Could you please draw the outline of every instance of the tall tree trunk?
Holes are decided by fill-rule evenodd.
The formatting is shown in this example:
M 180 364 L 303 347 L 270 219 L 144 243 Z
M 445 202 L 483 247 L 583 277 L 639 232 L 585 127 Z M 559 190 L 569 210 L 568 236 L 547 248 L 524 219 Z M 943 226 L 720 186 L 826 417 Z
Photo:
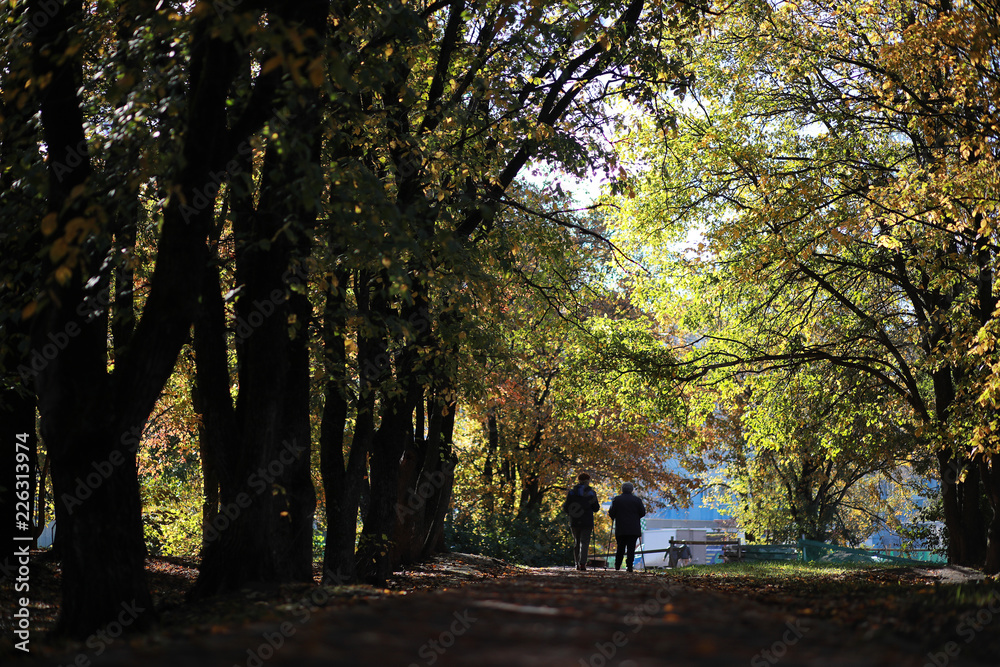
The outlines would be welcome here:
M 288 520 L 279 524 L 281 528 L 279 543 L 285 546 L 280 558 L 294 581 L 312 581 L 313 539 L 316 498 L 311 472 L 310 381 L 309 327 L 312 319 L 312 307 L 306 291 L 305 262 L 299 262 L 297 275 L 301 283 L 289 286 L 286 322 L 295 321 L 294 334 L 288 342 L 288 372 L 283 410 L 283 433 L 292 442 L 301 443 L 302 448 L 283 471 L 278 480 L 284 490 L 282 498 Z M 304 258 L 308 253 L 308 245 L 300 242 L 296 251 L 297 256 Z M 304 233 L 301 238 L 308 239 Z
M 370 462 L 370 478 L 371 497 L 369 510 L 364 522 L 357 553 L 357 571 L 359 578 L 374 585 L 384 585 L 399 557 L 398 548 L 392 541 L 397 518 L 397 508 L 400 479 L 400 461 L 407 444 L 413 437 L 412 413 L 414 408 L 412 401 L 408 395 L 389 396 L 383 393 L 380 423 L 374 440 Z
M 290 368 L 287 310 L 287 287 L 281 278 L 290 260 L 289 245 L 278 236 L 283 216 L 275 209 L 274 172 L 281 166 L 273 143 L 266 151 L 262 179 L 266 180 L 256 212 L 234 216 L 234 232 L 237 238 L 237 279 L 242 290 L 236 304 L 239 371 L 239 393 L 234 417 L 241 440 L 227 442 L 232 448 L 226 456 L 233 471 L 229 484 L 222 484 L 222 512 L 227 517 L 219 537 L 207 546 L 193 598 L 235 589 L 250 583 L 290 580 L 292 576 L 285 566 L 283 555 L 291 531 L 287 498 L 280 496 L 283 489 L 279 481 L 309 447 L 286 432 L 284 408 Z
M 958 479 L 961 473 L 961 469 L 952 452 L 945 450 L 939 450 L 937 454 L 941 487 L 944 522 L 948 530 L 948 559 L 950 563 L 960 564 L 966 562 L 966 555 L 967 551 L 964 531 L 961 529 L 962 519 L 959 490 L 960 486 Z
M 111 394 L 107 374 L 106 341 L 106 315 L 81 320 L 74 309 L 97 295 L 88 291 L 79 268 L 67 267 L 60 261 L 46 265 L 51 302 L 36 315 L 33 330 L 34 345 L 49 361 L 35 377 L 41 416 L 41 433 L 51 460 L 62 574 L 63 600 L 56 631 L 80 637 L 116 618 L 126 604 L 136 609 L 131 626 L 145 626 L 152 613 L 152 602 L 144 577 L 145 548 L 140 520 L 141 511 L 133 448 L 126 448 L 120 440 L 123 429 L 114 405 L 106 400 Z M 28 5 L 29 21 L 40 28 L 34 42 L 35 76 L 52 78 L 40 93 L 40 110 L 50 169 L 48 205 L 57 222 L 55 233 L 58 239 L 71 217 L 88 217 L 86 184 L 91 172 L 90 158 L 79 150 L 86 145 L 82 127 L 83 116 L 76 91 L 82 76 L 79 60 L 70 55 L 72 29 L 82 18 L 81 2 L 56 3 L 53 15 L 37 1 Z M 64 271 L 62 280 L 54 280 L 56 270 Z M 80 264 L 88 260 L 80 253 Z
M 980 470 L 993 511 L 987 530 L 988 541 L 984 566 L 984 573 L 992 575 L 1000 573 L 1000 454 L 991 454 L 988 459 L 984 458 L 980 463 Z
M 534 459 L 534 454 L 540 450 L 544 427 L 537 424 L 531 442 L 527 448 L 528 460 L 527 469 L 522 469 L 520 477 L 522 485 L 518 506 L 518 517 L 525 518 L 535 516 L 540 510 L 545 491 L 541 487 L 541 480 L 538 472 L 537 463 Z M 542 398 L 536 399 L 536 409 L 540 408 L 548 394 L 551 381 L 554 373 L 548 379 Z
M 341 269 L 334 273 L 334 284 L 330 286 L 325 302 L 323 329 L 324 361 L 327 380 L 324 390 L 325 398 L 320 437 L 321 472 L 325 498 L 327 531 L 323 563 L 323 583 L 344 583 L 355 580 L 355 546 L 360 495 L 367 468 L 367 458 L 373 426 L 371 416 L 374 409 L 374 396 L 370 388 L 361 387 L 358 421 L 350 451 L 345 462 L 345 433 L 348 415 L 348 386 L 346 344 L 348 271 Z M 331 238 L 331 243 L 334 248 L 339 239 Z
M 231 379 L 229 367 L 225 308 L 221 292 L 219 267 L 216 255 L 213 262 L 205 269 L 201 290 L 201 307 L 194 325 L 194 337 L 196 379 L 192 392 L 192 402 L 195 410 L 201 417 L 199 426 L 200 454 L 203 475 L 202 550 L 203 557 L 229 521 L 228 517 L 219 515 L 219 506 L 223 502 L 222 489 L 231 489 L 233 485 L 231 463 L 240 440 L 231 393 Z M 235 496 L 227 498 L 226 504 L 234 502 Z
M 311 375 L 310 366 L 309 333 L 313 318 L 313 309 L 309 298 L 308 269 L 313 237 L 319 212 L 314 203 L 325 185 L 322 170 L 322 105 L 318 88 L 312 86 L 296 91 L 289 101 L 289 107 L 296 112 L 289 134 L 295 141 L 284 150 L 279 172 L 285 176 L 270 187 L 276 193 L 272 205 L 280 215 L 289 256 L 279 289 L 286 290 L 287 300 L 279 317 L 283 317 L 285 325 L 288 366 L 284 404 L 282 408 L 282 432 L 293 442 L 301 444 L 302 449 L 284 469 L 278 481 L 284 490 L 283 497 L 287 519 L 279 524 L 282 532 L 278 539 L 285 549 L 278 556 L 294 581 L 312 581 L 313 541 L 316 495 L 311 473 L 312 431 L 310 412 Z M 326 54 L 327 20 L 331 4 L 322 0 L 306 0 L 295 4 L 288 15 L 305 29 L 304 48 L 309 57 L 318 60 Z M 287 174 L 296 174 L 294 181 L 287 180 Z
M 984 571 L 988 574 L 1000 574 L 1000 454 L 995 453 L 991 454 L 982 453 L 977 455 L 977 459 L 985 493 L 992 515 L 988 523 L 986 552 L 984 566 Z M 979 269 L 977 280 L 977 317 L 981 327 L 986 328 L 993 318 L 1000 300 L 994 295 L 995 285 L 993 266 L 995 259 L 995 253 L 991 251 L 993 245 L 989 236 L 982 236 L 977 239 L 976 259 Z M 974 228 L 979 229 L 982 224 L 982 214 L 977 214 L 974 218 Z M 998 411 L 995 408 L 986 413 L 990 419 L 996 420 Z M 995 434 L 996 428 L 991 428 L 991 436 Z
M 419 558 L 424 559 L 429 558 L 432 554 L 447 551 L 444 539 L 444 524 L 450 504 L 455 480 L 455 470 L 458 460 L 452 445 L 457 405 L 449 391 L 443 396 L 434 400 L 434 410 L 431 420 L 432 446 L 428 447 L 428 455 L 425 459 L 425 478 L 433 492 L 425 501 L 426 525 L 423 534 L 423 541 Z
M 269 142 L 264 157 L 258 206 L 252 211 L 245 191 L 234 210 L 233 227 L 237 245 L 237 279 L 241 292 L 236 304 L 239 390 L 234 419 L 241 441 L 230 443 L 225 459 L 233 472 L 220 493 L 227 524 L 205 552 L 202 569 L 191 596 L 200 597 L 254 583 L 312 579 L 312 540 L 315 497 L 310 471 L 309 370 L 308 331 L 312 310 L 308 299 L 306 262 L 316 211 L 303 201 L 304 193 L 317 186 L 320 143 L 318 97 L 314 89 L 289 90 L 284 101 L 287 117 L 276 116 L 270 129 L 279 136 Z M 324 40 L 328 3 L 311 1 L 282 6 L 274 12 L 305 36 L 304 47 L 308 53 L 318 54 Z
M 960 483 L 962 529 L 966 551 L 963 564 L 972 567 L 981 568 L 985 562 L 987 549 L 987 521 L 982 507 L 985 502 L 984 493 L 979 465 L 974 460 L 966 459 L 967 473 L 964 481 Z
M 454 455 L 451 448 L 455 406 L 454 392 L 449 375 L 453 370 L 433 355 L 423 355 L 417 350 L 427 350 L 439 346 L 432 334 L 430 308 L 426 298 L 427 288 L 419 279 L 414 278 L 413 290 L 416 295 L 412 304 L 403 309 L 403 315 L 407 322 L 425 324 L 417 327 L 415 340 L 408 345 L 412 353 L 406 366 L 414 376 L 408 380 L 416 416 L 413 439 L 404 444 L 405 452 L 401 468 L 394 534 L 398 557 L 391 565 L 407 565 L 427 557 L 438 547 L 443 545 L 443 523 L 454 481 Z M 435 378 L 425 402 L 417 374 Z M 440 354 L 440 359 L 456 358 L 457 350 L 451 349 L 449 354 Z
M 499 444 L 499 427 L 494 408 L 488 413 L 486 426 L 487 446 L 483 477 L 489 491 L 482 499 L 484 513 L 488 516 L 492 515 L 496 508 L 496 498 L 493 490 L 495 486 L 495 465 Z

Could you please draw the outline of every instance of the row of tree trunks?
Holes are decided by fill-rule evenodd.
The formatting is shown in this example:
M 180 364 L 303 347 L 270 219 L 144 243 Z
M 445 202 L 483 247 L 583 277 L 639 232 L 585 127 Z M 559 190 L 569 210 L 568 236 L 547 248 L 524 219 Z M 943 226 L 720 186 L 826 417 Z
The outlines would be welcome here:
M 264 120 L 251 114 L 242 125 L 243 137 L 226 131 L 227 94 L 246 53 L 232 38 L 214 29 L 218 18 L 209 12 L 194 22 L 189 80 L 190 90 L 178 169 L 170 175 L 174 193 L 165 206 L 156 264 L 141 319 L 131 327 L 131 276 L 126 267 L 117 273 L 114 330 L 115 361 L 114 374 L 108 374 L 106 301 L 99 293 L 111 280 L 95 253 L 73 252 L 79 263 L 56 261 L 47 266 L 47 294 L 33 320 L 35 345 L 45 345 L 52 337 L 73 330 L 65 347 L 35 378 L 43 438 L 50 456 L 56 500 L 57 538 L 62 564 L 63 603 L 58 630 L 80 638 L 128 613 L 130 630 L 146 627 L 154 611 L 144 576 L 145 552 L 135 454 L 143 428 L 195 319 L 208 258 L 206 243 L 214 212 L 211 206 L 191 206 L 212 182 L 209 174 L 231 159 L 237 147 Z M 81 78 L 79 45 L 70 44 L 82 19 L 82 2 L 28 4 L 29 21 L 42 28 L 34 41 L 36 75 L 52 79 L 38 94 L 51 177 L 47 205 L 57 221 L 53 238 L 60 238 L 69 220 L 90 218 L 105 201 L 92 188 L 90 159 L 78 150 L 86 145 L 78 90 Z M 120 205 L 113 213 L 118 244 L 131 245 L 133 207 Z
M 408 565 L 425 559 L 436 552 L 445 550 L 443 539 L 443 523 L 450 501 L 457 459 L 451 447 L 451 438 L 453 433 L 455 404 L 439 391 L 427 398 L 426 407 L 429 417 L 424 436 L 424 406 L 419 407 L 413 445 L 406 450 L 401 468 L 399 491 L 394 532 L 399 564 Z
M 426 366 L 420 355 L 437 344 L 430 336 L 432 324 L 447 328 L 451 323 L 433 319 L 427 304 L 400 305 L 392 314 L 383 302 L 381 311 L 375 302 L 388 286 L 388 277 L 382 272 L 376 277 L 356 275 L 357 313 L 364 322 L 358 330 L 357 371 L 360 383 L 358 409 L 348 467 L 368 452 L 370 499 L 356 553 L 356 577 L 381 584 L 394 568 L 443 548 L 443 528 L 452 489 L 455 458 L 451 446 L 455 406 L 448 368 Z M 389 152 L 396 188 L 392 211 L 417 229 L 417 238 L 435 238 L 443 231 L 437 228 L 437 202 L 425 198 L 426 182 L 420 152 L 410 148 L 411 136 L 430 132 L 447 117 L 447 80 L 465 28 L 466 4 L 451 4 L 442 35 L 424 117 L 415 128 L 401 87 L 390 85 L 380 94 L 379 105 L 394 105 L 384 116 L 392 135 L 406 139 L 393 142 Z M 326 363 L 330 377 L 325 394 L 323 457 L 328 510 L 337 506 L 343 514 L 339 518 L 330 514 L 325 563 L 328 577 L 350 569 L 343 563 L 349 550 L 348 534 L 333 535 L 334 526 L 355 521 L 355 489 L 342 460 L 344 426 L 340 392 L 345 392 L 341 327 L 347 324 L 339 319 L 336 327 L 326 329 Z M 472 203 L 451 239 L 468 244 L 537 148 L 537 143 L 528 139 L 499 170 L 499 176 L 479 194 L 469 178 Z M 577 84 L 565 91 L 553 90 L 538 110 L 538 123 L 555 125 L 584 88 Z M 615 57 L 596 44 L 570 62 L 566 77 L 577 75 L 588 81 Z M 389 315 L 406 320 L 413 313 L 425 326 L 415 341 L 390 338 Z M 635 0 L 623 9 L 616 25 L 628 36 L 635 30 L 644 2 Z M 387 65 L 400 85 L 407 79 L 411 65 L 406 61 L 405 50 L 397 49 Z M 408 266 L 412 278 L 428 265 L 435 267 L 440 258 L 428 257 L 412 259 Z M 371 391 L 378 391 L 378 419 L 373 411 Z M 373 351 L 371 329 L 377 330 L 382 337 Z M 373 173 L 381 173 L 377 158 L 367 161 Z M 378 386 L 368 386 L 374 368 Z M 415 279 L 413 293 L 424 293 Z M 447 309 L 438 296 L 433 305 Z M 475 80 L 471 70 L 465 81 Z M 327 317 L 336 317 L 328 307 Z
M 116 437 L 122 424 L 106 370 L 106 317 L 99 316 L 80 322 L 74 310 L 89 295 L 80 265 L 66 279 L 46 281 L 51 302 L 39 310 L 33 320 L 33 347 L 40 351 L 55 338 L 66 341 L 61 350 L 35 376 L 42 433 L 52 465 L 59 550 L 62 560 L 63 604 L 57 629 L 69 635 L 83 636 L 121 613 L 123 604 L 133 603 L 144 612 L 153 609 L 143 570 L 145 551 L 139 519 L 141 512 L 134 456 Z M 37 75 L 53 77 L 40 94 L 39 105 L 50 168 L 48 209 L 58 220 L 55 234 L 62 232 L 71 216 L 83 216 L 90 199 L 86 190 L 92 170 L 88 156 L 67 160 L 85 140 L 81 107 L 76 91 L 82 76 L 80 61 L 70 56 L 70 30 L 82 19 L 81 3 L 59 4 L 53 17 L 45 14 L 37 2 L 27 8 L 31 20 L 45 19 L 34 43 Z M 50 277 L 64 266 L 49 261 L 44 268 Z M 145 624 L 150 614 L 142 614 L 134 623 Z M 56 176 L 57 164 L 67 170 Z M 94 463 L 107 474 L 91 468 Z M 97 472 L 89 482 L 87 475 Z
M 234 436 L 213 438 L 203 442 L 203 448 L 221 448 L 204 456 L 227 466 L 226 479 L 220 479 L 220 512 L 215 518 L 216 529 L 206 532 L 201 571 L 191 596 L 198 598 L 260 582 L 311 581 L 313 520 L 316 500 L 311 478 L 310 376 L 308 334 L 313 312 L 307 295 L 308 273 L 307 263 L 317 211 L 302 198 L 290 194 L 318 178 L 321 138 L 319 100 L 315 90 L 292 89 L 279 99 L 276 118 L 285 118 L 280 135 L 267 143 L 255 207 L 252 194 L 243 182 L 232 183 L 231 221 L 236 242 L 236 343 L 239 391 L 232 420 Z M 323 48 L 328 3 L 313 2 L 297 4 L 276 13 L 306 35 L 305 50 L 315 55 Z M 229 371 L 217 353 L 227 346 L 226 332 L 216 325 L 206 332 L 206 348 L 214 349 L 211 382 L 223 415 L 228 415 Z M 204 282 L 205 299 L 212 302 L 216 324 L 220 319 L 220 275 Z M 247 162 L 243 174 L 252 174 L 252 163 Z
M 309 242 L 317 214 L 295 190 L 319 170 L 322 120 L 314 75 L 292 70 L 298 57 L 260 75 L 241 118 L 228 116 L 234 84 L 250 58 L 232 16 L 196 11 L 191 14 L 190 55 L 180 154 L 164 180 L 169 187 L 149 293 L 137 325 L 116 317 L 114 372 L 108 375 L 107 311 L 99 308 L 82 324 L 74 319 L 80 305 L 111 280 L 98 266 L 48 265 L 50 299 L 38 310 L 33 334 L 37 346 L 74 324 L 81 330 L 36 379 L 42 430 L 52 461 L 63 562 L 64 608 L 59 628 L 80 637 L 120 616 L 122 604 L 141 611 L 130 627 L 143 627 L 152 607 L 143 572 L 144 556 L 136 452 L 144 425 L 194 324 L 198 409 L 203 415 L 203 459 L 206 463 L 206 501 L 203 567 L 193 594 L 203 596 L 256 582 L 309 579 L 314 500 L 310 476 L 309 373 L 307 333 L 312 313 L 307 294 Z M 358 390 L 353 438 L 345 463 L 345 432 L 349 405 L 343 308 L 346 292 L 331 292 L 324 323 L 326 364 L 330 370 L 321 444 L 329 517 L 328 574 L 383 582 L 396 565 L 439 549 L 452 482 L 455 400 L 448 370 L 422 367 L 421 345 L 394 335 L 386 323 L 408 307 L 390 305 L 388 273 L 354 272 L 357 309 L 373 327 L 358 332 Z M 68 158 L 85 141 L 80 100 L 81 50 L 68 42 L 83 19 L 83 2 L 70 0 L 49 17 L 49 3 L 29 2 L 30 23 L 45 27 L 33 43 L 37 79 L 49 81 L 38 97 L 49 163 L 70 170 L 52 178 L 48 204 L 60 236 L 69 220 L 84 217 L 99 198 L 89 191 L 90 160 Z M 440 202 L 428 194 L 422 156 L 405 143 L 432 130 L 447 117 L 448 80 L 463 50 L 468 18 L 465 3 L 454 3 L 442 38 L 427 111 L 417 131 L 407 125 L 413 111 L 404 94 L 412 63 L 402 47 L 387 68 L 397 75 L 371 98 L 394 107 L 386 117 L 391 133 L 405 139 L 389 150 L 398 175 L 395 214 L 419 227 L 416 235 L 434 239 Z M 258 192 L 230 201 L 236 241 L 236 316 L 253 329 L 236 338 L 239 396 L 232 402 L 226 306 L 221 296 L 228 272 L 209 243 L 216 209 L 205 188 L 270 115 L 294 108 L 294 123 L 268 135 Z M 294 28 L 289 49 L 303 47 L 307 62 L 325 62 L 324 39 L 331 7 L 346 18 L 356 8 L 312 0 L 299 3 L 254 3 L 241 9 Z M 552 92 L 539 99 L 538 123 L 554 126 L 584 88 L 568 79 L 595 80 L 617 56 L 596 42 L 572 59 Z M 469 213 L 457 234 L 466 243 L 538 147 L 528 139 L 493 180 L 483 200 L 469 176 Z M 132 309 L 129 272 L 115 278 L 122 315 Z M 354 527 L 365 488 L 370 489 L 359 549 L 354 549 Z M 406 26 L 402 40 L 414 39 L 410 24 L 422 17 L 413 10 L 388 15 Z M 633 31 L 644 3 L 633 0 L 619 20 Z M 135 220 L 120 219 L 118 243 L 128 245 Z M 102 479 L 94 488 L 79 485 L 93 472 Z M 523 105 L 536 89 L 532 83 L 518 98 Z M 417 305 L 430 331 L 429 307 Z M 385 39 L 396 40 L 395 26 L 387 26 Z M 466 90 L 476 78 L 474 69 L 464 78 Z M 411 517 L 400 512 L 412 504 L 418 509 Z M 550 74 L 555 61 L 540 66 Z

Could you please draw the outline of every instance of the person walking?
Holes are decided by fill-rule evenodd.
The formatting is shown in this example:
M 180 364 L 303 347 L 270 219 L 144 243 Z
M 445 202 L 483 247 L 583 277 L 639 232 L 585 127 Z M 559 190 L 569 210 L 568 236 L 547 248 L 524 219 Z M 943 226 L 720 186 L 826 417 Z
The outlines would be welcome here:
M 615 569 L 620 570 L 623 559 L 625 557 L 628 572 L 632 572 L 635 554 L 636 541 L 641 537 L 641 518 L 645 516 L 645 509 L 641 500 L 633 494 L 634 488 L 633 484 L 627 482 L 622 485 L 622 493 L 614 498 L 608 513 L 615 522 L 616 551 L 615 564 Z
M 562 508 L 570 517 L 570 525 L 574 540 L 574 558 L 577 570 L 585 571 L 590 541 L 594 525 L 594 515 L 600 508 L 596 492 L 589 486 L 590 476 L 586 473 L 581 473 L 577 478 L 577 484 L 568 493 Z

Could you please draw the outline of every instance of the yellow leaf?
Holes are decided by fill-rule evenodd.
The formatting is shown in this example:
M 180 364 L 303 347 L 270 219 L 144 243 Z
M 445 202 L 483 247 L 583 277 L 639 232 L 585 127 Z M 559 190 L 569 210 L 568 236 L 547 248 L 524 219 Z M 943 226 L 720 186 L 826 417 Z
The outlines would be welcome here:
M 283 60 L 282 56 L 276 55 L 263 64 L 261 70 L 261 74 L 263 75 L 268 73 L 281 65 Z
M 192 14 L 195 18 L 203 18 L 209 15 L 212 11 L 212 5 L 210 2 L 199 0 L 193 9 Z
M 50 260 L 54 263 L 58 262 L 68 253 L 68 244 L 66 238 L 62 237 L 53 242 L 52 246 L 50 248 L 49 254 Z
M 309 81 L 313 86 L 318 88 L 322 86 L 325 76 L 322 59 L 318 58 L 311 62 L 309 69 Z
M 75 217 L 67 223 L 64 235 L 70 239 L 76 239 L 78 233 L 81 238 L 85 235 L 88 228 L 89 227 L 88 220 L 82 217 Z
M 32 301 L 23 308 L 21 315 L 21 319 L 24 320 L 29 319 L 33 315 L 36 310 L 37 306 L 37 301 Z
M 60 266 L 55 273 L 55 277 L 57 282 L 62 285 L 66 285 L 69 281 L 72 276 L 72 271 L 68 267 L 64 266 Z
M 129 89 L 135 85 L 136 81 L 136 77 L 131 73 L 125 73 L 117 82 L 118 87 L 123 90 Z
M 70 191 L 69 198 L 71 200 L 75 199 L 83 195 L 86 191 L 86 187 L 82 184 L 76 186 Z
M 58 217 L 55 212 L 51 212 L 44 216 L 41 222 L 41 230 L 44 235 L 48 236 L 55 232 L 58 224 Z

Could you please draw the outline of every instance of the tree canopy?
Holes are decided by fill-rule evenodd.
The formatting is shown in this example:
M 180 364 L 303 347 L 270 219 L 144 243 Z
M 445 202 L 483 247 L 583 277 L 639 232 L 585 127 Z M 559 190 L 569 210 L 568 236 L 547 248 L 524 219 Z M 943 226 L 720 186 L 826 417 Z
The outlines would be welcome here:
M 954 563 L 1000 568 L 1000 450 L 996 436 L 996 375 L 997 7 L 988 2 L 728 3 L 599 0 L 574 3 L 451 0 L 377 3 L 30 0 L 5 7 L 0 62 L 0 177 L 3 407 L 38 427 L 57 520 L 63 591 L 60 632 L 83 637 L 116 616 L 124 599 L 153 610 L 142 563 L 151 543 L 197 545 L 202 567 L 192 597 L 206 597 L 257 582 L 311 581 L 314 551 L 322 552 L 324 580 L 384 583 L 391 570 L 446 548 L 446 518 L 554 517 L 559 496 L 580 468 L 610 479 L 628 478 L 663 502 L 684 504 L 696 489 L 718 481 L 745 524 L 854 541 L 872 526 L 871 514 L 898 516 L 898 494 L 911 476 L 935 463 Z M 606 196 L 594 207 L 573 200 L 558 179 L 600 178 Z M 201 502 L 201 515 L 167 536 L 161 529 Z M 686 478 L 672 461 L 687 456 L 698 479 Z
M 637 291 L 685 326 L 700 342 L 689 347 L 693 376 L 711 377 L 734 372 L 784 373 L 819 363 L 866 376 L 908 407 L 903 429 L 913 434 L 915 455 L 929 447 L 936 453 L 953 561 L 997 566 L 995 406 L 991 354 L 997 301 L 994 287 L 996 195 L 995 7 L 987 3 L 903 5 L 877 2 L 848 7 L 833 3 L 742 3 L 722 13 L 697 48 L 695 104 L 674 105 L 677 130 L 643 122 L 633 160 L 645 169 L 640 204 L 628 203 L 619 219 L 635 246 L 677 237 L 680 230 L 696 230 L 705 240 L 692 254 L 653 253 L 649 260 L 662 268 Z

